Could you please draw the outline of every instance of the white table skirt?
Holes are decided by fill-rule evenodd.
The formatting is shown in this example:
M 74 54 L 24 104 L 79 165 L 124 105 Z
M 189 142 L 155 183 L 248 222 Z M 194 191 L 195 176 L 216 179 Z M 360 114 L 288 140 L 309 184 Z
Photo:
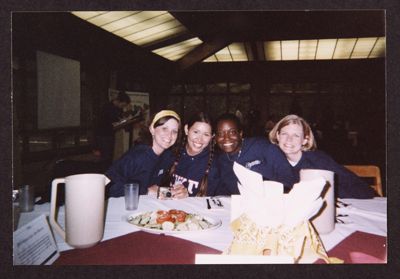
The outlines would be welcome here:
M 160 200 L 147 196 L 140 196 L 139 205 L 137 211 L 125 211 L 124 197 L 116 198 L 110 198 L 106 204 L 106 220 L 103 241 L 133 232 L 138 231 L 138 229 L 126 221 L 127 215 L 146 211 L 177 209 L 192 213 L 196 213 L 223 221 L 222 225 L 215 229 L 207 231 L 182 233 L 173 235 L 173 236 L 194 242 L 223 251 L 227 249 L 233 238 L 229 225 L 230 223 L 230 197 L 220 197 L 225 208 L 207 210 L 205 198 L 196 197 L 179 200 Z M 349 216 L 341 218 L 345 223 L 336 223 L 334 232 L 324 235 L 320 235 L 326 250 L 329 250 L 339 243 L 345 238 L 355 231 L 360 231 L 383 236 L 387 235 L 387 216 L 386 212 L 387 202 L 387 198 L 376 198 L 367 200 L 345 199 L 341 200 L 351 206 L 337 208 L 337 214 Z M 50 204 L 46 203 L 39 205 L 35 205 L 35 211 L 27 213 L 22 213 L 20 217 L 18 227 L 22 226 L 39 215 L 44 214 L 48 216 L 50 211 Z M 72 249 L 56 232 L 55 239 L 60 251 Z M 61 226 L 64 226 L 64 205 L 59 210 L 58 220 Z

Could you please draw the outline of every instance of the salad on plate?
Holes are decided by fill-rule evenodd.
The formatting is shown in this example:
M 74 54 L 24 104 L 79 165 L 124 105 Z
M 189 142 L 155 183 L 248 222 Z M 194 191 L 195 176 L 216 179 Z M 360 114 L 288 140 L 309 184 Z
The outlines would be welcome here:
M 150 211 L 142 213 L 132 215 L 128 216 L 127 221 L 132 224 L 141 229 L 153 231 L 162 233 L 163 232 L 174 232 L 197 231 L 202 231 L 215 228 L 221 225 L 221 221 L 217 221 L 213 219 L 208 217 L 204 217 L 198 214 L 192 213 L 188 213 L 182 210 L 170 209 L 172 210 L 164 210 Z

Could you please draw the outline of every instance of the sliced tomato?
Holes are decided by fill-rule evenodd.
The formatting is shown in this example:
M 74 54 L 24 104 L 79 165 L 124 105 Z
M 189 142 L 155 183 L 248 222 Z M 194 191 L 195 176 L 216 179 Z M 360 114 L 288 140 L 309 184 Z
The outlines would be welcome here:
M 181 210 L 172 209 L 168 211 L 169 213 L 169 214 L 173 215 L 176 219 L 176 221 L 180 222 L 184 222 L 186 219 L 187 213 L 185 211 Z
M 183 214 L 187 214 L 185 211 L 181 210 L 171 209 L 173 210 L 169 210 L 169 213 L 174 215 Z
M 166 213 L 158 214 L 157 219 L 156 217 L 156 222 L 159 224 L 161 224 L 166 221 L 172 221 L 172 215 L 167 212 Z
M 181 213 L 183 214 L 177 214 L 176 216 L 176 220 L 179 222 L 184 222 L 186 219 L 187 214 L 185 213 Z

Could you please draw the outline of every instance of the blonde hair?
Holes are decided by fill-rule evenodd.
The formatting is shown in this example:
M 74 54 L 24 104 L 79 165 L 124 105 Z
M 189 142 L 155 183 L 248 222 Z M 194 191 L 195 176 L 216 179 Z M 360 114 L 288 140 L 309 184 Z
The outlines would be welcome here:
M 150 127 L 151 127 L 155 128 L 157 125 L 155 126 L 156 123 L 161 119 L 163 119 L 169 117 L 168 119 L 172 117 L 176 119 L 180 124 L 180 120 L 181 121 L 179 116 L 175 111 L 169 110 L 162 110 L 156 114 L 153 119 L 150 125 Z
M 277 136 L 281 129 L 286 126 L 290 124 L 296 124 L 301 126 L 303 130 L 304 136 L 307 140 L 306 144 L 303 145 L 302 149 L 303 151 L 314 150 L 318 147 L 317 146 L 313 133 L 309 124 L 302 118 L 296 115 L 292 114 L 286 116 L 279 121 L 269 133 L 269 137 L 270 141 L 274 144 L 278 144 L 278 141 Z

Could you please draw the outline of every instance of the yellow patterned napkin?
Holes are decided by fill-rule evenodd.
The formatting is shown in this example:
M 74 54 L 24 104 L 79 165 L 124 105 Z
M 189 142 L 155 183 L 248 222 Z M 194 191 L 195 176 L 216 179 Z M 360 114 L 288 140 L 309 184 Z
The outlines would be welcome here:
M 318 259 L 322 259 L 327 263 L 342 263 L 342 260 L 328 257 L 321 241 L 311 224 L 307 221 L 300 224 L 295 227 L 279 226 L 278 228 L 262 227 L 259 226 L 244 214 L 231 223 L 231 228 L 234 234 L 234 238 L 231 244 L 224 254 L 237 255 L 254 255 L 277 256 L 287 256 L 293 258 L 295 263 L 310 263 L 314 262 Z
M 318 213 L 323 205 L 321 194 L 326 185 L 326 180 L 320 176 L 312 180 L 296 183 L 288 194 L 283 193 L 283 184 L 271 181 L 263 181 L 261 175 L 246 168 L 234 162 L 233 169 L 239 181 L 238 186 L 240 193 L 239 201 L 241 206 L 237 209 L 238 203 L 232 204 L 231 213 L 238 219 L 232 219 L 231 226 L 234 238 L 230 246 L 224 253 L 230 255 L 259 255 L 289 257 L 293 259 L 295 263 L 312 263 L 319 259 L 323 259 L 327 263 L 338 263 L 343 261 L 328 257 L 319 237 L 309 220 Z

